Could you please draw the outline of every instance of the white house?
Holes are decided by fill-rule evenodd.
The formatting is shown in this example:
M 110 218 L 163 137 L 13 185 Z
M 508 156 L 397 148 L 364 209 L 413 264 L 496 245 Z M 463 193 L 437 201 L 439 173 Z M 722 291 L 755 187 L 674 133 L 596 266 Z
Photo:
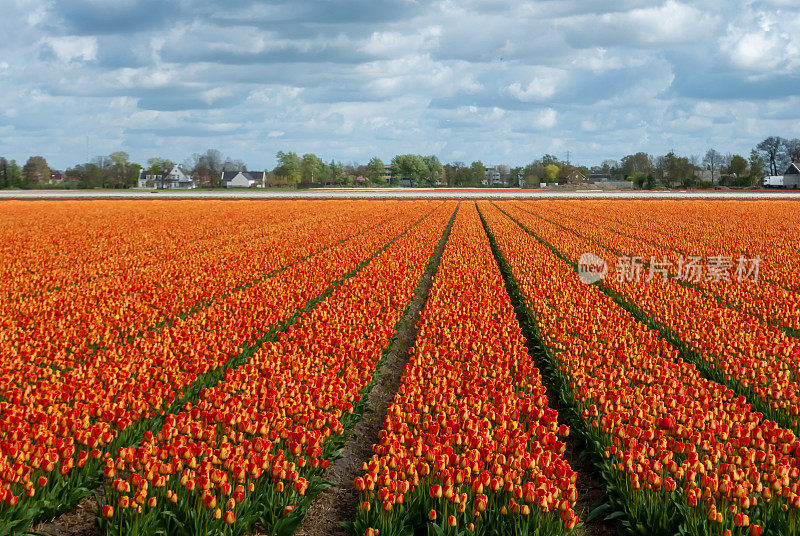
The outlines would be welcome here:
M 152 188 L 175 189 L 191 189 L 195 187 L 194 182 L 187 171 L 180 165 L 174 165 L 172 169 L 169 173 L 158 173 L 142 170 L 140 173 L 137 184 L 138 188 Z
M 265 177 L 265 172 L 245 171 L 235 171 L 231 172 L 223 172 L 221 178 L 221 183 L 224 188 L 243 188 L 256 187 L 260 188 L 264 187 Z

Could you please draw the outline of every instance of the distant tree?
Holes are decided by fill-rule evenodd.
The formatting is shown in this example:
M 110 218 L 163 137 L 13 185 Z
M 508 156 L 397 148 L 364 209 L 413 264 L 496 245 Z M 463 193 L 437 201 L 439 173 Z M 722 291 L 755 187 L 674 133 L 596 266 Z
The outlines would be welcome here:
M 650 176 L 647 172 L 641 171 L 637 171 L 628 177 L 633 183 L 637 188 L 642 189 L 646 188 L 648 189 L 652 188 L 652 180 Z
M 421 156 L 413 154 L 405 154 L 403 155 L 396 155 L 391 162 L 391 175 L 393 181 L 399 181 L 403 179 L 412 181 L 412 184 L 427 176 L 429 172 L 428 167 L 425 161 Z
M 443 167 L 437 156 L 432 155 L 422 157 L 427 167 L 427 174 L 426 176 L 433 185 L 442 180 L 444 171 Z
M 243 160 L 239 159 L 233 159 L 230 157 L 226 157 L 222 165 L 222 170 L 220 170 L 224 172 L 241 171 L 247 171 L 247 167 Z
M 127 188 L 135 185 L 141 166 L 130 162 L 128 153 L 121 151 L 117 151 L 108 156 L 110 163 L 106 171 L 107 180 L 103 182 L 105 187 L 118 188 Z
M 155 173 L 167 173 L 174 167 L 174 163 L 170 160 L 157 157 L 147 159 L 148 166 L 147 171 Z M 194 166 L 188 166 L 190 169 Z
M 556 165 L 560 167 L 562 163 L 558 158 L 554 156 L 549 154 L 545 154 L 540 160 L 541 164 L 545 167 L 549 165 Z
M 545 177 L 547 180 L 547 182 L 555 182 L 560 170 L 559 166 L 553 163 L 544 166 Z
M 322 173 L 325 166 L 324 162 L 317 156 L 311 153 L 308 153 L 303 155 L 300 166 L 301 168 L 301 177 L 303 182 L 315 182 L 315 180 L 319 181 L 322 177 Z
M 796 138 L 795 139 L 787 140 L 785 142 L 786 153 L 791 163 L 792 162 L 800 162 L 800 139 Z
M 759 152 L 755 149 L 753 149 L 750 154 L 749 163 L 749 172 L 750 184 L 753 186 L 761 184 L 764 177 L 764 170 L 765 164 L 763 159 Z
M 706 153 L 703 159 L 703 163 L 707 168 L 711 170 L 711 183 L 714 184 L 715 171 L 720 168 L 722 160 L 722 156 L 715 149 L 711 148 Z
M 376 156 L 371 158 L 367 167 L 366 174 L 366 178 L 373 184 L 377 184 L 381 182 L 385 170 L 383 161 L 378 157 Z
M 770 175 L 779 175 L 779 168 L 785 159 L 785 140 L 780 137 L 772 136 L 765 139 L 755 147 L 761 155 L 767 166 L 767 170 Z
M 601 171 L 603 174 L 612 175 L 612 172 L 618 168 L 620 164 L 615 160 L 611 159 L 607 159 L 602 162 L 601 167 Z
M 24 183 L 26 187 L 30 187 L 46 183 L 49 179 L 50 169 L 44 157 L 40 156 L 31 156 L 23 167 L 22 171 Z
M 629 177 L 638 172 L 643 172 L 650 174 L 653 168 L 653 162 L 649 155 L 643 152 L 639 152 L 632 155 L 628 155 L 622 158 L 620 164 L 620 168 L 624 177 Z
M 509 185 L 515 187 L 525 187 L 524 180 L 523 168 L 518 166 L 519 167 L 514 167 L 509 170 Z M 538 187 L 538 183 L 536 186 Z
M 9 164 L 8 160 L 4 157 L 0 157 L 0 189 L 9 187 L 8 179 L 9 177 Z
M 483 163 L 479 160 L 471 163 L 469 170 L 470 184 L 476 186 L 481 185 L 486 176 L 486 169 Z
M 206 187 L 212 187 L 216 188 L 221 187 L 221 176 L 224 167 L 225 161 L 220 151 L 216 149 L 208 149 L 203 153 L 194 153 L 183 165 L 190 170 L 193 180 L 200 185 Z
M 547 182 L 547 177 L 544 166 L 538 161 L 526 165 L 523 169 L 523 178 L 526 184 L 533 184 L 537 186 L 542 182 Z
M 293 152 L 288 152 L 278 151 L 276 158 L 278 162 L 278 165 L 275 169 L 276 175 L 285 179 L 290 184 L 296 184 L 300 182 L 301 178 L 301 161 L 299 156 Z
M 464 162 L 460 161 L 456 161 L 443 166 L 444 170 L 443 171 L 447 185 L 451 187 L 456 187 L 468 185 L 470 182 L 469 171 Z
M 737 154 L 732 156 L 729 164 L 727 168 L 728 174 L 737 178 L 738 179 L 745 177 L 747 173 L 748 163 L 746 159 L 740 155 Z
M 13 188 L 22 188 L 24 181 L 22 169 L 16 161 L 12 159 L 9 164 L 7 181 L 8 187 Z

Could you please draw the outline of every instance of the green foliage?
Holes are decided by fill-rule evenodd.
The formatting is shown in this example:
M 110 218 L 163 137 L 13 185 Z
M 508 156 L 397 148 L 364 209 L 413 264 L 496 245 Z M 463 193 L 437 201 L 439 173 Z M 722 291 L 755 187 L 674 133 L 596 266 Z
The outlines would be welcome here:
M 470 165 L 469 174 L 470 180 L 469 182 L 471 186 L 476 186 L 480 185 L 482 180 L 486 177 L 486 169 L 483 163 L 479 160 L 480 161 L 475 161 Z
M 40 156 L 31 156 L 23 167 L 22 169 L 23 183 L 23 187 L 35 187 L 46 183 L 49 181 L 50 169 L 44 157 Z
M 760 185 L 764 177 L 764 170 L 765 164 L 763 159 L 757 150 L 753 149 L 750 154 L 749 163 L 751 185 Z
M 555 182 L 558 175 L 560 169 L 558 165 L 553 164 L 549 164 L 544 167 L 545 177 L 547 180 L 547 182 Z
M 379 157 L 375 156 L 369 162 L 367 169 L 366 176 L 372 184 L 376 184 L 381 182 L 384 171 L 384 163 Z
M 647 173 L 643 171 L 637 171 L 628 177 L 633 183 L 636 188 L 643 189 L 648 189 L 652 188 L 652 180 L 651 176 Z
M 8 187 L 13 188 L 22 188 L 24 180 L 23 178 L 22 169 L 15 160 L 11 159 L 8 170 L 8 177 L 7 179 Z
M 314 154 L 308 153 L 303 155 L 300 165 L 301 180 L 305 182 L 314 182 L 320 180 L 322 176 L 323 169 L 325 166 L 324 162 L 317 156 Z
M 301 165 L 301 159 L 295 152 L 288 152 L 278 151 L 276 158 L 278 162 L 278 166 L 275 170 L 276 175 L 283 177 L 290 183 L 296 184 L 300 182 L 302 176 Z
M 0 189 L 9 187 L 8 179 L 9 181 L 9 163 L 7 159 L 3 157 L 0 157 Z

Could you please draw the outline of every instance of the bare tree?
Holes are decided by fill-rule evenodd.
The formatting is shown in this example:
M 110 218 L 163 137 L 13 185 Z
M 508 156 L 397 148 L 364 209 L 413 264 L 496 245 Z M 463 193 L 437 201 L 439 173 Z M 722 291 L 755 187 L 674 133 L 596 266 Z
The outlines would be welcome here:
M 761 154 L 768 166 L 769 175 L 778 175 L 778 167 L 784 157 L 785 141 L 782 137 L 771 136 L 759 143 L 756 147 Z
M 796 138 L 790 140 L 786 140 L 784 145 L 785 145 L 787 155 L 791 162 L 800 162 L 800 139 Z
M 709 167 L 711 171 L 711 183 L 714 183 L 715 170 L 720 166 L 722 160 L 722 156 L 715 149 L 711 148 L 706 153 L 703 159 L 703 165 Z

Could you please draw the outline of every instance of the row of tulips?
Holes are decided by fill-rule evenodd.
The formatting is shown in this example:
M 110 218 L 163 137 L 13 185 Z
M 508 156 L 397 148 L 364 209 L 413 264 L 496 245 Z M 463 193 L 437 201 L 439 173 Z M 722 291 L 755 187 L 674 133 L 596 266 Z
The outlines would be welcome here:
M 407 207 L 404 215 L 365 232 L 358 237 L 326 249 L 262 281 L 227 296 L 184 320 L 180 319 L 161 330 L 112 349 L 98 357 L 61 370 L 55 367 L 47 378 L 32 378 L 4 373 L 0 403 L 0 516 L 7 527 L 23 526 L 35 517 L 48 516 L 71 504 L 95 483 L 105 456 L 140 439 L 145 430 L 156 428 L 166 414 L 179 410 L 184 401 L 193 399 L 201 387 L 217 382 L 225 366 L 240 365 L 259 343 L 295 320 L 300 313 L 330 292 L 332 284 L 364 263 L 395 238 L 433 212 L 437 205 L 421 202 Z
M 614 503 L 627 515 L 626 526 L 638 534 L 737 535 L 800 534 L 799 489 L 800 442 L 795 434 L 753 411 L 745 399 L 723 385 L 704 379 L 695 367 L 679 358 L 679 352 L 655 331 L 638 321 L 598 287 L 582 284 L 571 266 L 491 204 L 480 206 L 514 285 L 520 293 L 562 390 L 562 398 L 571 402 L 582 429 L 597 456 L 600 469 Z
M 672 343 L 712 378 L 728 385 L 741 394 L 747 395 L 751 402 L 771 418 L 797 431 L 800 411 L 800 341 L 774 326 L 770 326 L 754 317 L 719 304 L 712 298 L 702 292 L 668 279 L 655 278 L 648 282 L 620 281 L 612 269 L 602 285 L 618 296 L 652 325 L 668 336 Z M 573 264 L 577 262 L 582 252 L 592 251 L 610 263 L 614 257 L 613 252 L 578 234 L 566 233 L 559 227 L 533 214 L 510 206 L 508 214 L 553 246 Z
M 556 224 L 581 235 L 612 251 L 618 256 L 639 257 L 647 270 L 651 261 L 655 261 L 654 267 L 665 270 L 669 277 L 674 278 L 684 274 L 683 281 L 724 305 L 755 316 L 770 324 L 793 330 L 800 328 L 800 294 L 786 289 L 767 278 L 777 270 L 772 263 L 776 257 L 787 257 L 793 254 L 791 250 L 777 250 L 759 237 L 761 244 L 755 251 L 748 252 L 747 248 L 752 248 L 746 238 L 753 238 L 753 231 L 748 220 L 731 222 L 732 216 L 719 212 L 720 219 L 734 228 L 727 233 L 723 248 L 715 241 L 708 241 L 700 229 L 682 230 L 679 236 L 645 232 L 630 225 L 610 221 L 608 212 L 598 212 L 597 207 L 571 204 L 529 203 L 517 203 L 518 207 L 537 214 Z M 695 256 L 702 273 L 695 274 L 677 262 L 681 257 L 686 260 Z M 756 253 L 760 256 L 758 278 L 753 271 L 749 277 L 744 277 L 754 267 L 752 259 Z M 782 265 L 782 271 L 796 272 L 795 262 Z M 627 207 L 616 207 L 611 210 L 619 210 Z M 761 213 L 754 210 L 754 216 Z
M 225 249 L 229 255 L 238 255 L 240 250 L 256 253 L 264 239 L 275 233 L 285 233 L 286 240 L 292 240 L 289 227 L 302 232 L 303 228 L 294 225 L 301 220 L 310 225 L 322 225 L 334 215 L 346 223 L 357 223 L 365 208 L 358 205 L 336 207 L 322 202 L 250 202 L 234 203 L 214 201 L 150 201 L 143 203 L 124 201 L 71 201 L 48 203 L 8 201 L 0 214 L 0 228 L 3 234 L 0 253 L 8 262 L 0 266 L 0 296 L 11 301 L 25 301 L 49 292 L 71 289 L 97 279 L 114 278 L 129 279 L 150 268 L 162 274 L 182 269 L 182 264 L 173 267 L 175 257 L 180 254 L 188 265 L 204 261 L 195 254 L 213 255 L 217 249 Z M 226 231 L 221 232 L 221 221 Z
M 579 523 L 573 509 L 577 497 L 576 474 L 562 457 L 569 428 L 558 422 L 556 411 L 549 407 L 541 377 L 525 347 L 525 341 L 475 205 L 462 203 L 447 243 L 427 302 L 420 318 L 416 344 L 397 393 L 389 407 L 371 459 L 364 463 L 365 474 L 354 481 L 363 498 L 351 531 L 358 536 L 416 534 L 427 529 L 427 534 L 566 534 Z
M 622 201 L 596 201 L 581 205 L 572 202 L 556 203 L 563 213 L 583 213 L 588 209 L 608 227 L 613 228 L 622 234 L 674 248 L 689 242 L 697 248 L 691 254 L 702 255 L 730 254 L 760 255 L 764 261 L 761 273 L 763 278 L 791 290 L 800 290 L 800 276 L 794 268 L 794 259 L 800 252 L 800 246 L 794 238 L 800 230 L 798 223 L 798 208 L 793 201 L 771 200 L 753 200 L 738 202 L 704 200 Z
M 157 434 L 148 434 L 138 447 L 122 448 L 104 463 L 108 487 L 101 513 L 102 526 L 109 534 L 243 534 L 257 523 L 270 534 L 290 534 L 302 518 L 302 512 L 320 486 L 320 477 L 350 426 L 363 409 L 363 396 L 371 386 L 372 377 L 389 344 L 454 210 L 454 203 L 446 203 L 387 247 L 354 276 L 344 281 L 323 301 L 272 342 L 266 342 L 243 366 L 226 372 L 223 382 L 201 392 L 197 402 L 170 416 Z
M 117 206 L 116 226 L 104 220 L 91 222 L 84 233 L 71 235 L 72 244 L 57 251 L 73 265 L 94 271 L 90 279 L 75 277 L 76 283 L 24 300 L 18 299 L 0 302 L 0 340 L 10 359 L 19 356 L 48 363 L 63 359 L 65 354 L 77 360 L 125 342 L 142 331 L 191 312 L 243 285 L 249 284 L 324 248 L 363 231 L 377 223 L 368 216 L 373 213 L 368 205 L 354 205 L 327 212 L 309 210 L 311 206 L 277 205 L 262 218 L 265 205 L 240 206 L 236 218 L 227 213 L 232 207 L 224 205 L 220 213 L 215 213 L 213 205 L 207 208 L 208 227 L 213 226 L 215 236 L 208 237 L 204 226 L 196 234 L 181 225 L 172 231 L 184 235 L 172 237 L 153 232 L 163 245 L 150 246 L 152 239 L 146 233 L 134 254 L 110 255 L 121 265 L 116 269 L 87 262 L 84 251 L 88 248 L 93 252 L 103 245 L 91 243 L 97 238 L 91 226 L 109 226 L 103 232 L 126 236 L 122 226 L 129 226 L 138 204 Z M 186 216 L 185 212 L 198 213 L 203 205 L 178 206 L 179 210 L 157 210 L 162 221 L 156 225 L 163 228 Z M 30 262 L 23 273 L 37 282 L 37 275 L 52 273 L 46 258 L 39 262 Z M 220 233 L 218 217 L 230 225 L 228 232 Z M 398 216 L 402 209 L 398 203 L 387 217 Z M 10 250 L 5 258 L 14 259 L 16 254 Z M 18 244 L 18 250 L 27 247 L 24 242 Z
M 793 201 L 771 200 L 754 200 L 746 202 L 732 203 L 723 201 L 661 202 L 652 207 L 640 204 L 634 208 L 629 204 L 603 207 L 607 216 L 623 225 L 624 233 L 680 247 L 687 239 L 698 245 L 698 254 L 743 254 L 747 256 L 761 255 L 763 262 L 761 277 L 791 290 L 800 290 L 800 274 L 795 268 L 795 260 L 800 253 L 800 245 L 795 238 L 800 230 L 798 226 L 798 208 Z

